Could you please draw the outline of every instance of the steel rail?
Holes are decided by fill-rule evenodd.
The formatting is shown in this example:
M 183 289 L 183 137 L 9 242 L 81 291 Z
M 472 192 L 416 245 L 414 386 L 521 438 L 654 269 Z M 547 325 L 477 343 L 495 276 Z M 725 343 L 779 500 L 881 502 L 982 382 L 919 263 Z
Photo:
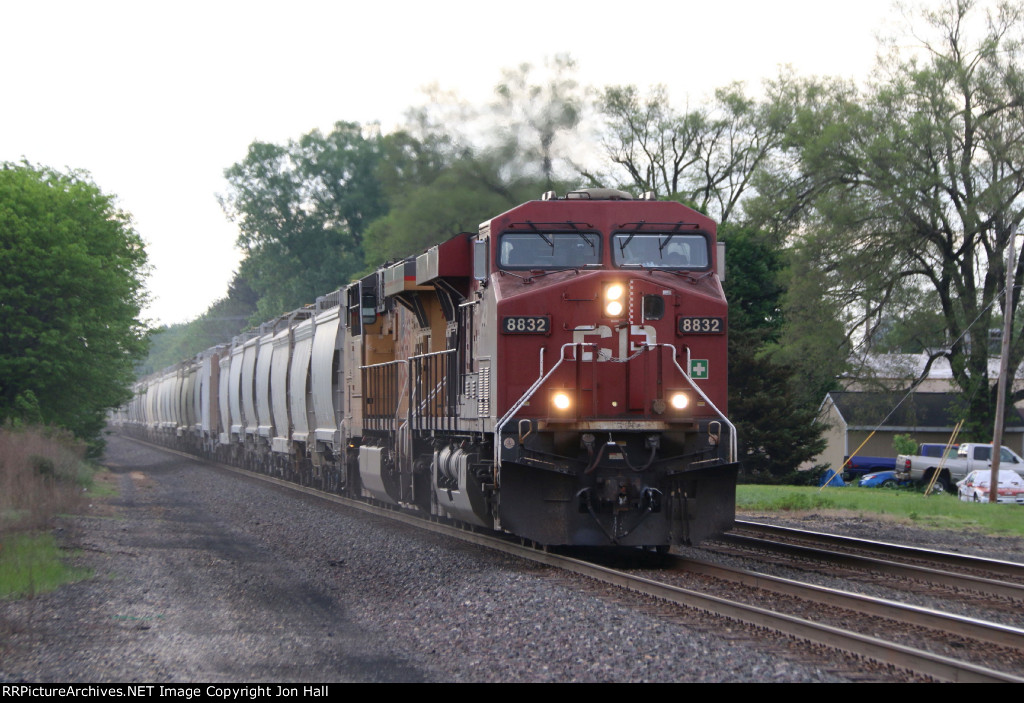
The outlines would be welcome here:
M 724 617 L 901 668 L 911 672 L 950 682 L 1003 682 L 1024 683 L 1024 677 L 935 654 L 878 638 L 759 607 L 664 583 L 544 550 L 497 536 L 406 513 L 399 508 L 374 505 L 282 480 L 134 438 L 127 437 L 134 441 L 252 479 L 259 480 L 374 515 L 519 557 L 532 562 L 550 566 L 677 605 Z
M 755 531 L 778 536 L 804 539 L 867 551 L 882 555 L 898 555 L 903 557 L 920 559 L 947 566 L 979 570 L 1024 580 L 1024 564 L 1008 561 L 955 553 L 939 550 L 888 543 L 826 533 L 818 533 L 802 529 L 741 520 L 736 520 L 736 528 Z
M 743 547 L 758 549 L 821 561 L 828 561 L 836 564 L 913 579 L 957 589 L 968 590 L 985 595 L 1000 596 L 1015 600 L 1024 600 L 1024 585 L 966 574 L 955 573 L 927 567 L 899 563 L 879 558 L 838 552 L 802 545 L 780 543 L 772 540 L 740 535 L 727 534 L 716 540 Z
M 720 565 L 697 559 L 677 557 L 676 564 L 681 570 L 722 579 L 746 586 L 771 591 L 780 595 L 793 596 L 820 604 L 852 610 L 938 631 L 1024 651 L 1024 629 L 876 597 L 769 575 L 745 569 Z

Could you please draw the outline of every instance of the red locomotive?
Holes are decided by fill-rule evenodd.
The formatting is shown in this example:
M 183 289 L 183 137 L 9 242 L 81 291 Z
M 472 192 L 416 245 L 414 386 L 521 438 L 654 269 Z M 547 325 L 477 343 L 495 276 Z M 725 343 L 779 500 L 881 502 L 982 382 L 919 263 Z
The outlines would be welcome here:
M 727 306 L 719 276 L 724 267 L 713 221 L 679 203 L 636 200 L 619 190 L 587 189 L 524 204 L 481 224 L 478 234 L 461 234 L 415 257 L 386 266 L 305 308 L 266 324 L 248 339 L 236 338 L 232 349 L 217 348 L 141 384 L 128 421 L 227 460 L 341 491 L 519 535 L 543 544 L 655 546 L 694 542 L 730 529 L 735 515 L 736 433 L 727 418 Z

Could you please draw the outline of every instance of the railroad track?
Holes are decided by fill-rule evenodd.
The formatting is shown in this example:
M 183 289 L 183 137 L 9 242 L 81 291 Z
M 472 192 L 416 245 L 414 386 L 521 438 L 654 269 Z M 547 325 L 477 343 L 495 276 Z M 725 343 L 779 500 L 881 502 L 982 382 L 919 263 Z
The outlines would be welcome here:
M 729 585 L 716 587 L 721 591 L 728 590 L 731 598 L 749 598 L 755 601 L 771 601 L 776 612 L 798 612 L 802 618 L 864 633 L 885 632 L 892 641 L 901 641 L 918 650 L 925 651 L 959 648 L 979 666 L 1000 671 L 1024 671 L 1024 629 L 868 595 L 793 580 L 691 558 L 678 557 L 673 566 L 676 570 L 713 579 Z M 751 592 L 746 597 L 741 592 L 744 588 Z M 998 660 L 999 666 L 984 663 Z M 765 593 L 774 594 L 775 598 L 765 597 Z
M 199 458 L 191 454 L 133 439 L 140 443 L 196 461 L 201 461 L 231 472 L 382 517 L 566 571 L 674 605 L 697 610 L 842 651 L 938 680 L 958 682 L 1024 682 L 1024 675 L 936 653 L 874 635 L 859 632 L 814 618 L 804 617 L 736 598 L 726 598 L 707 591 L 668 583 L 660 571 L 654 578 L 632 569 L 612 568 L 589 560 L 536 547 L 510 537 L 486 533 L 415 515 L 389 506 L 375 505 Z M 1024 653 L 1024 630 L 976 622 L 908 607 L 901 608 L 862 596 L 721 566 L 675 556 L 671 561 L 677 571 L 696 573 L 756 589 L 834 608 L 842 608 L 885 618 L 887 622 L 902 623 L 968 638 L 986 645 Z
M 913 599 L 932 602 L 934 608 L 953 609 L 981 620 L 993 620 L 1024 628 L 1020 605 L 1024 600 L 1024 566 L 1011 562 L 893 544 L 875 543 L 865 540 L 752 523 L 740 523 L 735 532 L 701 546 L 701 555 L 713 554 L 738 559 L 748 568 L 760 568 L 756 563 L 762 563 L 774 574 L 785 568 L 795 578 L 828 583 L 828 579 L 840 578 L 849 583 L 859 583 L 858 590 L 867 590 L 895 601 Z
M 726 538 L 734 543 L 755 543 L 770 548 L 774 544 L 778 550 L 793 546 L 792 552 L 801 553 L 798 547 L 807 546 L 824 552 L 827 546 L 843 551 L 831 553 L 852 558 L 858 555 L 898 561 L 903 564 L 916 564 L 925 568 L 978 576 L 983 579 L 998 580 L 1021 587 L 1008 592 L 1015 594 L 1024 594 L 1024 564 L 937 550 L 867 540 L 859 538 L 812 532 L 800 529 L 747 521 L 737 520 L 736 527 Z M 966 580 L 962 585 L 966 586 L 971 580 Z M 916 572 L 908 570 L 908 575 Z

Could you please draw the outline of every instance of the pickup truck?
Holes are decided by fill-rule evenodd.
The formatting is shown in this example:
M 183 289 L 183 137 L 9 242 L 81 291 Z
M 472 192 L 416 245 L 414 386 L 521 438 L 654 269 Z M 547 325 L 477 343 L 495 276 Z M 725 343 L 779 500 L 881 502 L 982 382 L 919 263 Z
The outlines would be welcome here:
M 864 456 L 854 455 L 856 456 L 846 458 L 843 467 L 843 477 L 845 481 L 852 482 L 867 474 L 880 471 L 895 471 L 896 459 L 889 457 L 882 457 Z
M 883 471 L 895 471 L 897 467 L 897 459 L 889 457 L 863 456 L 855 455 L 851 457 L 846 457 L 843 466 L 843 477 L 845 481 L 852 482 L 870 473 L 875 473 Z M 921 456 L 930 457 L 941 457 L 947 446 L 943 444 L 926 443 L 920 445 L 919 449 Z M 949 451 L 951 457 L 956 456 L 958 445 L 954 445 Z
M 959 481 L 966 477 L 972 470 L 991 468 L 992 444 L 982 444 L 966 443 L 959 446 L 956 458 L 947 458 L 936 481 L 936 486 L 947 492 Z M 942 460 L 936 456 L 919 456 L 899 455 L 896 459 L 897 476 L 904 480 L 908 478 L 915 481 L 929 482 Z M 1024 475 L 1024 460 L 1011 450 L 1003 446 L 1001 450 L 1001 468 L 1014 470 L 1018 473 Z

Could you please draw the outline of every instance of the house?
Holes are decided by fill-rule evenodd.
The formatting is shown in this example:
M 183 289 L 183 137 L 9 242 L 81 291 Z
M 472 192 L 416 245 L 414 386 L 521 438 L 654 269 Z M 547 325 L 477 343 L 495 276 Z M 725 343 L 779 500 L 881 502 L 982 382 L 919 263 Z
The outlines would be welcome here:
M 918 443 L 946 443 L 964 412 L 962 395 L 953 392 L 857 391 L 859 390 L 830 392 L 822 403 L 819 414 L 830 426 L 824 433 L 828 443 L 825 451 L 813 460 L 814 464 L 822 464 L 838 468 L 852 452 L 857 451 L 858 455 L 896 457 L 892 438 L 897 434 L 908 434 Z M 1019 454 L 1024 454 L 1024 419 L 1018 409 L 1010 406 L 1006 414 L 1003 444 Z

